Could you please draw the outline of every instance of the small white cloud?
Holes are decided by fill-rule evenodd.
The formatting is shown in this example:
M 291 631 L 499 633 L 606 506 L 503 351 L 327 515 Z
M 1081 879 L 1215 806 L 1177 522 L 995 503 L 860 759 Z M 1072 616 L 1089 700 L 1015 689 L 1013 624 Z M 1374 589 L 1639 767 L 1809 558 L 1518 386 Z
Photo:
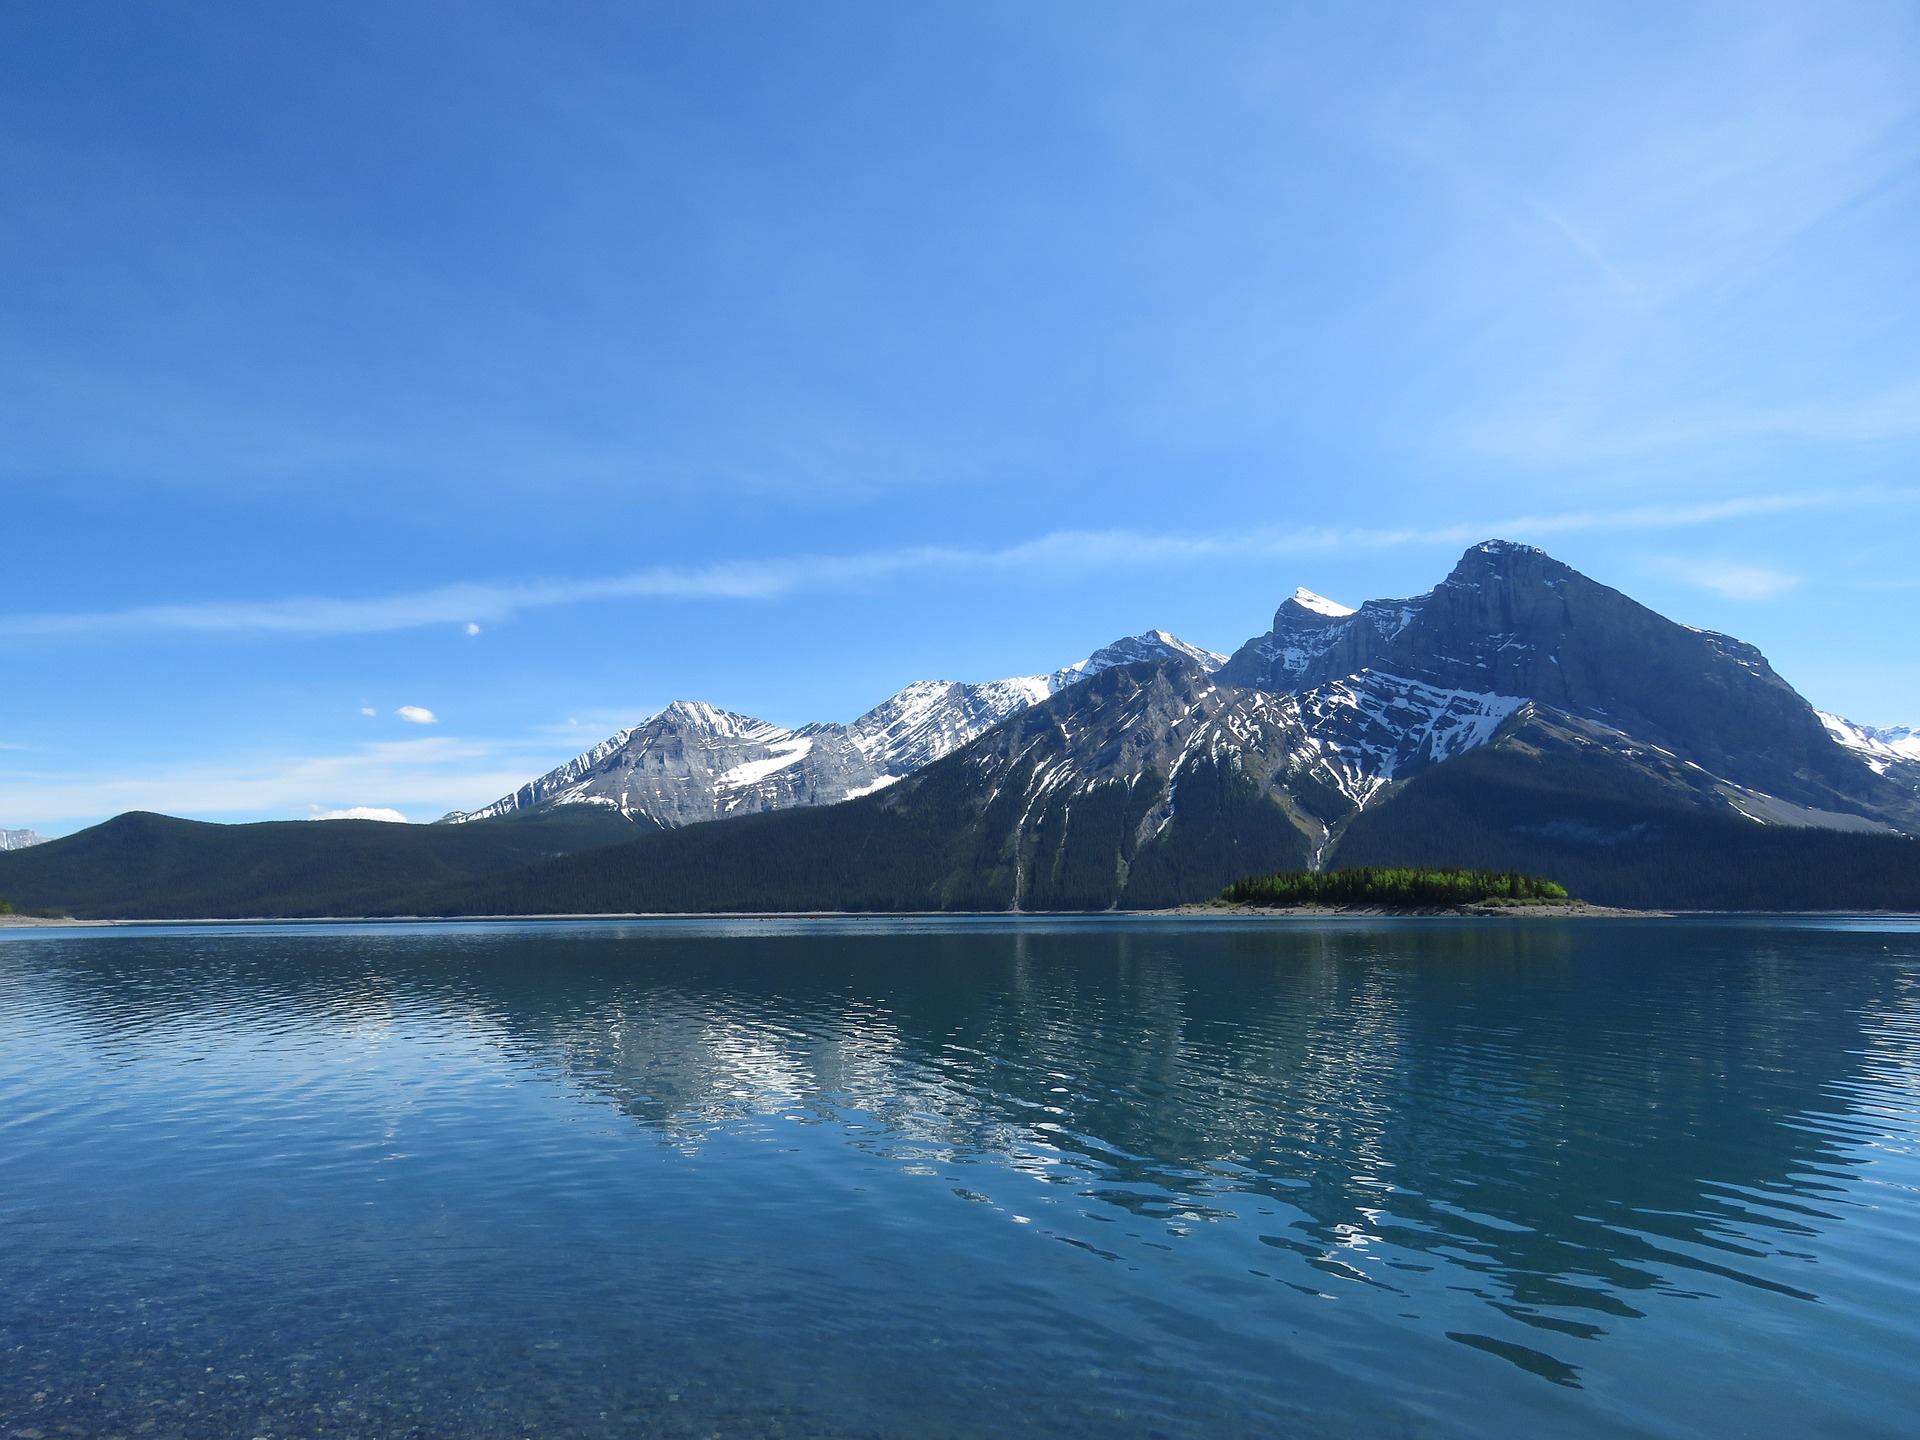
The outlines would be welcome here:
M 315 820 L 366 820 L 405 824 L 410 823 L 405 815 L 393 808 L 356 806 L 349 808 L 324 811 L 309 817 Z
M 432 710 L 420 706 L 406 705 L 398 708 L 397 715 L 402 719 L 410 723 L 426 725 L 438 723 L 438 718 Z
M 482 627 L 478 624 L 474 622 L 468 622 L 464 628 L 464 633 L 470 637 L 479 635 L 482 631 Z
M 362 706 L 359 713 L 364 716 L 372 717 L 377 715 L 377 711 L 374 707 L 368 706 Z
M 1685 582 L 1732 600 L 1759 601 L 1770 599 L 1801 584 L 1799 576 L 1768 567 L 1730 562 L 1674 559 L 1666 563 L 1665 568 Z

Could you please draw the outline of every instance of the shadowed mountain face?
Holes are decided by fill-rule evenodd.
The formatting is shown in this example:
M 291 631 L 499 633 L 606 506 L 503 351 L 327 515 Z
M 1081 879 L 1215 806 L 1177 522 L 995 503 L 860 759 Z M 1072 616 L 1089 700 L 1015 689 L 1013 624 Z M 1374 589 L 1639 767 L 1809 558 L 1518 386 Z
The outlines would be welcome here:
M 1333 855 L 1343 865 L 1453 864 L 1551 875 L 1579 896 L 1611 904 L 1692 909 L 1920 910 L 1920 841 L 1852 813 L 1798 809 L 1784 800 L 1728 785 L 1688 762 L 1593 722 L 1530 707 L 1492 743 L 1399 785 L 1384 802 L 1350 817 Z

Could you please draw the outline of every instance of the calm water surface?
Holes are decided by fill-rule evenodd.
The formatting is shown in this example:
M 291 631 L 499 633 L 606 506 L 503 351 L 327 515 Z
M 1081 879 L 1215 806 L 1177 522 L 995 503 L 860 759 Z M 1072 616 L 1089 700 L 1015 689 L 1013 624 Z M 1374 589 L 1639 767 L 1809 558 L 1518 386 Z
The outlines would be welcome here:
M 1920 923 L 1778 920 L 1634 922 L 1205 921 L 692 922 L 0 932 L 0 1436 L 630 1436 L 1915 1435 L 1920 1421 Z

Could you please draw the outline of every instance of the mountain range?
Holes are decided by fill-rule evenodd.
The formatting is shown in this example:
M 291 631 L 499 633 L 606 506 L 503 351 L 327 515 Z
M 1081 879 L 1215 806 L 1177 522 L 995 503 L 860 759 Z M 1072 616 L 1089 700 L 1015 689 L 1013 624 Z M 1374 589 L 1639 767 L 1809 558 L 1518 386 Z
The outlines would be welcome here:
M 441 823 L 463 823 L 567 805 L 601 805 L 648 827 L 669 828 L 733 815 L 838 802 L 875 792 L 957 749 L 1020 711 L 1091 675 L 1118 665 L 1183 657 L 1213 671 L 1227 658 L 1193 647 L 1160 630 L 1116 642 L 1057 672 L 976 684 L 926 680 L 909 685 L 848 724 L 816 723 L 791 730 L 699 702 L 675 702 L 638 726 L 620 731 L 599 745 L 480 810 L 448 814 Z
M 304 822 L 230 828 L 135 815 L 0 860 L 0 892 L 17 903 L 119 914 L 472 914 L 746 910 L 1087 910 L 1156 907 L 1205 898 L 1247 872 L 1353 863 L 1449 863 L 1539 871 L 1595 901 L 1704 908 L 1920 908 L 1920 736 L 1867 728 L 1813 710 L 1750 644 L 1673 622 L 1531 547 L 1492 540 L 1476 546 L 1427 594 L 1348 607 L 1302 590 L 1279 606 L 1270 629 L 1223 658 L 1158 631 L 1120 641 L 1059 672 L 980 684 L 918 682 L 851 722 L 788 729 L 705 705 L 680 702 L 488 806 L 419 828 L 335 820 L 294 841 Z M 370 826 L 409 838 L 353 838 Z

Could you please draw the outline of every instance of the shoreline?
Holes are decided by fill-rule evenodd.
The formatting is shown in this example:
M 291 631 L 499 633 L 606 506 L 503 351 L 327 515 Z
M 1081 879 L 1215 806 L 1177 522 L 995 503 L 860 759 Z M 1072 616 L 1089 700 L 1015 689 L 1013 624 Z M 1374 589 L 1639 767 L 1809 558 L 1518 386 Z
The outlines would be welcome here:
M 1086 911 L 840 911 L 714 912 L 590 912 L 559 914 L 442 915 L 51 918 L 17 915 L 0 916 L 0 937 L 10 930 L 151 927 L 380 925 L 448 925 L 545 922 L 703 921 L 825 921 L 1086 920 L 1251 919 L 1277 922 L 1338 919 L 1662 919 L 1749 915 L 1908 915 L 1916 912 L 1852 911 L 1645 910 L 1589 904 L 1481 904 L 1439 907 L 1323 906 L 1262 907 L 1214 901 L 1159 909 Z

